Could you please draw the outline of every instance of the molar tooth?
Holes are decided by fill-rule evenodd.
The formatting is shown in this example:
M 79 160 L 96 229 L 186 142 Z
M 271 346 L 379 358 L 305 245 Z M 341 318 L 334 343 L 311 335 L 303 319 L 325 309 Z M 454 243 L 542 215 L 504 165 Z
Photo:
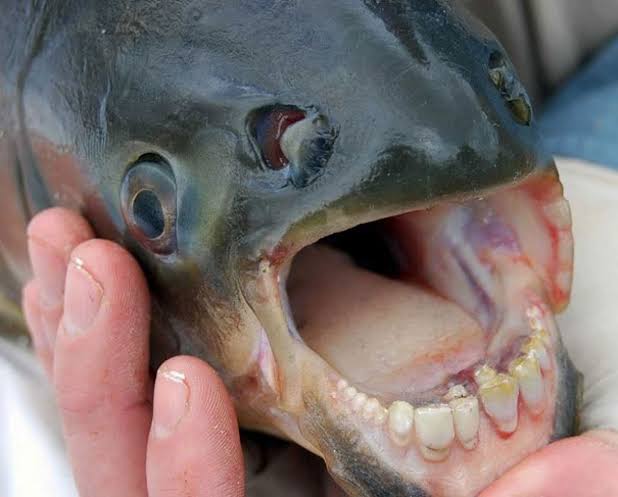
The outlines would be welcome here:
M 343 392 L 343 400 L 345 401 L 349 401 L 353 399 L 356 395 L 358 393 L 355 387 L 350 386 L 346 388 L 345 388 Z
M 471 450 L 476 447 L 478 440 L 478 434 L 480 423 L 480 412 L 477 398 L 469 395 L 468 397 L 455 399 L 448 403 L 452 410 L 455 429 L 457 437 L 464 448 Z
M 353 412 L 357 412 L 361 410 L 367 401 L 368 399 L 367 395 L 361 392 L 358 392 L 354 397 L 351 402 L 351 408 Z
M 414 422 L 414 409 L 409 403 L 402 401 L 396 401 L 391 404 L 388 411 L 388 427 L 391 438 L 393 442 L 400 446 L 405 446 L 409 444 L 412 436 L 412 430 Z
M 427 459 L 433 461 L 437 461 L 445 459 L 448 455 L 450 446 L 455 438 L 453 416 L 451 409 L 448 405 L 418 407 L 415 411 L 414 421 L 417 437 L 421 445 L 420 449 L 423 456 Z
M 536 336 L 532 336 L 526 341 L 522 347 L 522 352 L 526 354 L 531 356 L 536 357 L 539 362 L 541 368 L 546 371 L 550 369 L 551 363 L 549 356 L 541 338 Z
M 484 365 L 477 369 L 474 374 L 476 382 L 479 385 L 489 382 L 497 376 L 497 372 L 494 369 L 487 365 Z
M 365 404 L 362 409 L 362 415 L 363 419 L 368 421 L 374 417 L 378 410 L 381 406 L 378 400 L 374 398 L 369 398 Z
M 544 209 L 547 218 L 557 229 L 569 229 L 572 225 L 570 207 L 567 199 L 561 198 L 545 206 Z
M 538 414 L 544 409 L 544 384 L 538 359 L 532 355 L 528 355 L 514 360 L 509 367 L 509 371 L 512 376 L 517 379 L 522 397 L 528 407 L 533 413 Z
M 500 373 L 490 381 L 483 384 L 479 387 L 479 394 L 486 412 L 491 418 L 501 432 L 509 434 L 516 430 L 518 422 L 518 413 L 517 409 L 519 389 L 517 381 L 507 374 Z
M 444 397 L 445 401 L 450 401 L 459 398 L 467 397 L 468 393 L 466 389 L 463 385 L 456 385 L 451 387 L 448 392 Z

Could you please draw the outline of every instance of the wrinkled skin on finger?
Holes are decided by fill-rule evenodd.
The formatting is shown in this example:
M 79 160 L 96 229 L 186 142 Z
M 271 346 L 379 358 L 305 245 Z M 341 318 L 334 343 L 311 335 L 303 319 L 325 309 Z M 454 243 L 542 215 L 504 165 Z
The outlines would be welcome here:
M 502 48 L 482 26 L 454 6 L 436 0 L 375 2 L 357 0 L 286 3 L 272 1 L 114 2 L 48 2 L 43 9 L 24 12 L 20 2 L 10 2 L 0 23 L 1 43 L 0 169 L 3 207 L 14 222 L 1 228 L 1 268 L 17 283 L 28 275 L 23 234 L 28 217 L 53 204 L 83 212 L 99 236 L 122 243 L 136 256 L 146 273 L 153 298 L 153 364 L 179 352 L 199 356 L 215 367 L 231 391 L 242 426 L 287 438 L 323 457 L 338 483 L 353 496 L 472 496 L 530 453 L 573 430 L 577 378 L 562 347 L 552 315 L 568 303 L 572 265 L 570 217 L 552 160 L 540 150 L 530 102 Z M 331 248 L 307 247 L 335 233 L 346 232 L 361 224 L 377 226 L 400 250 L 380 258 L 395 263 L 395 276 L 357 264 L 354 250 L 372 236 Z

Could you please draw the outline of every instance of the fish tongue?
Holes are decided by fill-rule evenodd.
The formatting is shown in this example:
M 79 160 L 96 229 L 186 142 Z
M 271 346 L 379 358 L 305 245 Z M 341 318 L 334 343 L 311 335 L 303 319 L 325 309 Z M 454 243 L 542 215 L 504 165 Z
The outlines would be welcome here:
M 474 364 L 484 357 L 486 342 L 483 332 L 475 321 L 458 306 L 449 302 L 421 285 L 387 278 L 356 266 L 346 254 L 325 246 L 318 245 L 306 248 L 295 258 L 287 285 L 291 306 L 298 329 L 306 344 L 349 380 L 368 393 L 373 393 L 387 400 L 393 400 L 405 393 L 409 398 L 443 383 L 448 377 Z

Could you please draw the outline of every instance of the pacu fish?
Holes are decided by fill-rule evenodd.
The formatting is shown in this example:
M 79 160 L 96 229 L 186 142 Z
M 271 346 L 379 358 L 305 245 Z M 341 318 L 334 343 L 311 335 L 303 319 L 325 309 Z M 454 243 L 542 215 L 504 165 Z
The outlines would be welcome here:
M 436 0 L 213 0 L 183 1 L 73 0 L 34 2 L 0 0 L 0 205 L 5 219 L 0 228 L 1 309 L 7 319 L 18 305 L 19 288 L 29 276 L 25 235 L 28 219 L 53 204 L 81 211 L 101 237 L 121 243 L 135 255 L 147 275 L 153 298 L 153 364 L 178 353 L 197 355 L 215 367 L 231 391 L 242 427 L 290 439 L 323 458 L 336 481 L 352 497 L 472 497 L 525 456 L 574 430 L 577 376 L 562 345 L 553 317 L 570 299 L 573 243 L 570 214 L 552 158 L 541 150 L 529 99 L 503 49 L 490 32 L 457 5 Z

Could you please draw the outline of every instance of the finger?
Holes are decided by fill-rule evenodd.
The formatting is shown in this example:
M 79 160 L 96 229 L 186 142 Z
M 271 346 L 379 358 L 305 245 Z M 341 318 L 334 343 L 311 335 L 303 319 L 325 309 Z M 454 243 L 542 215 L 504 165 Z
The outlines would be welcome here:
M 176 357 L 163 364 L 158 372 L 155 386 L 153 422 L 148 445 L 147 472 L 149 495 L 153 497 L 240 497 L 244 495 L 244 475 L 238 427 L 232 403 L 223 384 L 214 371 L 206 364 L 198 359 L 186 357 Z
M 28 228 L 28 249 L 35 278 L 38 282 L 39 293 L 39 302 L 38 306 L 41 326 L 53 351 L 57 327 L 62 313 L 64 289 L 66 272 L 70 254 L 77 245 L 93 237 L 92 230 L 86 221 L 78 214 L 65 208 L 52 208 L 37 214 L 30 222 Z
M 604 433 L 599 432 L 556 442 L 529 458 L 509 472 L 483 493 L 479 497 L 605 497 L 618 495 L 618 479 L 616 473 L 618 466 L 618 434 Z
M 22 305 L 27 326 L 33 341 L 35 351 L 43 367 L 51 379 L 51 375 L 53 356 L 51 348 L 41 322 L 41 312 L 39 306 L 39 290 L 36 280 L 31 280 L 24 288 L 22 294 Z
M 54 373 L 57 399 L 64 427 L 66 441 L 80 495 L 91 497 L 141 497 L 146 496 L 145 459 L 148 431 L 151 420 L 151 406 L 149 400 L 149 378 L 148 374 L 149 294 L 143 274 L 135 261 L 124 249 L 113 243 L 101 240 L 91 240 L 79 246 L 73 251 L 67 272 L 64 306 L 65 310 L 56 340 Z

